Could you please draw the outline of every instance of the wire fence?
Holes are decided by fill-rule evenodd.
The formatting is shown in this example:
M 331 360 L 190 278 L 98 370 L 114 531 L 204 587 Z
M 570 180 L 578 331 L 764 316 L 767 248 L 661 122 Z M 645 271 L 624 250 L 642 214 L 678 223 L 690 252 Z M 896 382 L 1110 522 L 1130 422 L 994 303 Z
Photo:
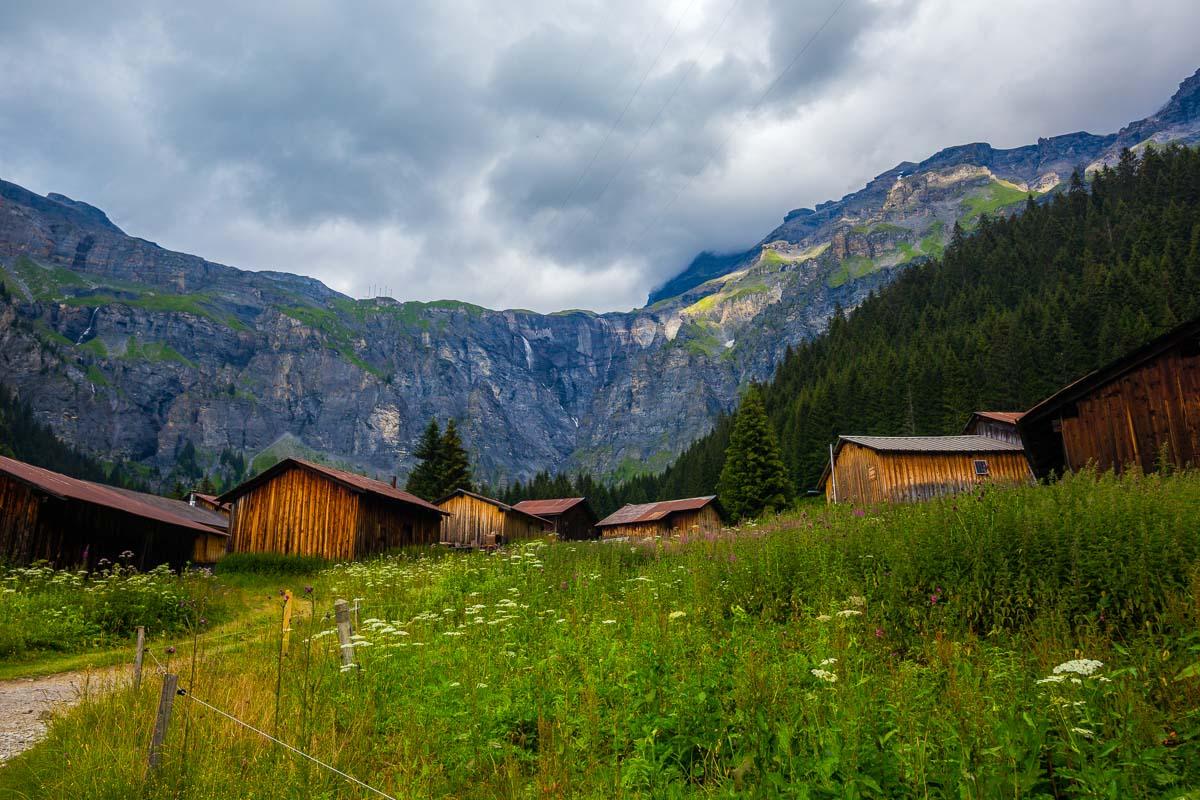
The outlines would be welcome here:
M 187 689 L 179 688 L 177 694 L 215 713 L 273 743 L 278 745 L 299 756 L 338 776 L 369 791 L 374 794 L 387 800 L 396 800 L 398 799 L 339 769 L 328 763 L 319 759 L 241 719 L 193 695 Z

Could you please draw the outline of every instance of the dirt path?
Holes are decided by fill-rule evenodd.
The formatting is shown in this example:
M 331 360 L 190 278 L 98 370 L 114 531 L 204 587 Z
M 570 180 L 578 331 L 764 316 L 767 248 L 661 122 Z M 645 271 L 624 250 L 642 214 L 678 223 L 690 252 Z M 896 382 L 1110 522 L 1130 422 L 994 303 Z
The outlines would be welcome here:
M 0 764 L 31 747 L 44 736 L 52 712 L 75 705 L 88 692 L 93 692 L 128 672 L 128 666 L 63 673 L 40 678 L 0 681 Z

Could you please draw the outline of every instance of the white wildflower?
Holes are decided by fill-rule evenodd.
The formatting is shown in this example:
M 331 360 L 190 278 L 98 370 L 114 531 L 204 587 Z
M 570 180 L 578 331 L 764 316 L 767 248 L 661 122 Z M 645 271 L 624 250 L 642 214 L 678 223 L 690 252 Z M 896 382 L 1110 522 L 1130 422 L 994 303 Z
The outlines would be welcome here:
M 686 612 L 681 610 L 677 610 L 669 613 L 669 619 L 673 620 L 681 618 L 686 616 Z
M 821 614 L 816 617 L 816 620 L 822 622 L 830 621 L 833 618 L 827 614 Z
M 837 663 L 838 658 L 833 657 L 824 659 L 820 662 L 820 666 L 829 666 Z
M 845 618 L 850 617 L 859 616 L 863 615 L 861 611 L 856 609 L 845 609 L 837 612 L 837 616 Z
M 848 602 L 851 606 L 860 608 L 866 606 L 866 598 L 862 596 L 851 596 L 848 598 Z
M 603 620 L 601 624 L 608 625 L 614 624 L 616 623 L 616 619 L 606 619 L 608 620 Z
M 1094 738 L 1094 732 L 1088 729 L 1080 727 L 1074 727 L 1070 729 L 1073 732 L 1081 735 L 1087 738 Z
M 1084 676 L 1090 676 L 1104 665 L 1099 660 L 1087 659 L 1074 659 L 1060 664 L 1053 668 L 1053 674 L 1072 673 Z
M 810 670 L 811 674 L 818 679 L 831 684 L 837 682 L 837 675 L 834 673 L 824 669 L 817 669 L 815 668 Z
M 1062 675 L 1052 675 L 1035 681 L 1038 684 L 1060 683 L 1066 680 L 1066 677 Z

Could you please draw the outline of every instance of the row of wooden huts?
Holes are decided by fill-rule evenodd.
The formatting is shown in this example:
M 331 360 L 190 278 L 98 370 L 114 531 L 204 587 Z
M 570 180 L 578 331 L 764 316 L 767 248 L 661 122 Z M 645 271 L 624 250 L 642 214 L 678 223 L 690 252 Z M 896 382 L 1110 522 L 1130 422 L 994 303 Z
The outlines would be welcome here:
M 195 493 L 181 501 L 80 480 L 0 456 L 0 563 L 28 563 L 42 559 L 60 565 L 94 567 L 123 561 L 144 569 L 159 564 L 212 564 L 228 552 L 263 552 L 318 556 L 333 560 L 361 558 L 405 546 L 439 543 L 455 547 L 478 548 L 543 537 L 571 540 L 659 535 L 675 529 L 712 528 L 721 524 L 714 496 L 626 507 L 600 521 L 584 497 L 525 501 L 512 505 L 461 488 L 432 503 L 387 483 L 304 459 L 288 458 L 220 496 Z
M 829 502 L 875 503 L 920 500 L 969 490 L 985 483 L 1024 483 L 1090 467 L 1121 472 L 1131 466 L 1150 473 L 1166 462 L 1177 468 L 1200 467 L 1200 321 L 1190 321 L 1063 388 L 1025 412 L 975 412 L 961 435 L 909 437 L 843 435 L 830 448 L 830 458 L 819 484 Z

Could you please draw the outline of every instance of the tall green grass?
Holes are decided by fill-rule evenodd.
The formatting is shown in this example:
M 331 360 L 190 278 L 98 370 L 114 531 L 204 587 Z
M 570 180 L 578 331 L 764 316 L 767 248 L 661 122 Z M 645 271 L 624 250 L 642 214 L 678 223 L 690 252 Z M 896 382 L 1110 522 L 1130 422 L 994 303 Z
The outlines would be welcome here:
M 810 511 L 719 535 L 641 545 L 592 542 L 524 545 L 491 555 L 430 552 L 334 566 L 298 587 L 290 653 L 280 666 L 278 627 L 265 626 L 235 643 L 199 639 L 197 657 L 167 656 L 190 692 L 397 797 L 1167 797 L 1200 785 L 1200 679 L 1181 677 L 1200 658 L 1199 475 L 1118 479 L 1085 475 L 1059 483 L 886 509 Z M 149 680 L 138 693 L 127 687 L 94 697 L 56 722 L 46 743 L 0 770 L 0 797 L 353 798 L 363 791 L 181 697 L 161 776 L 146 785 L 143 762 L 158 686 Z M 336 596 L 355 602 L 358 668 L 344 672 L 330 614 Z

